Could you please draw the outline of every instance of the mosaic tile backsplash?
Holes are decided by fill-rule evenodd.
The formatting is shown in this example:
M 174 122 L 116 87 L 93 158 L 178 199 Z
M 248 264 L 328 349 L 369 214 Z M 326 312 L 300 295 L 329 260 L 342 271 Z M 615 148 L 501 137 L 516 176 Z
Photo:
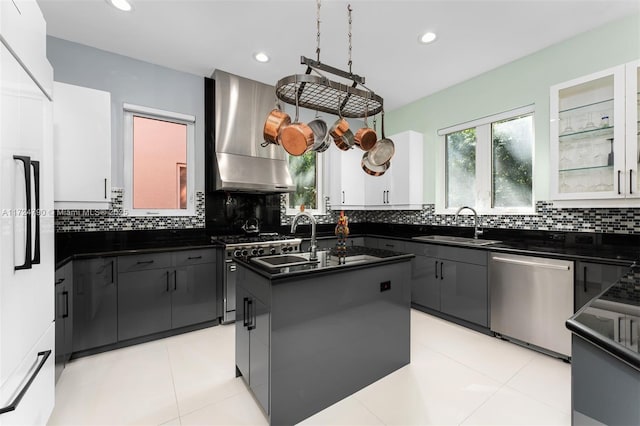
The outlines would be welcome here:
M 480 226 L 487 228 L 554 231 L 635 234 L 640 234 L 640 208 L 556 208 L 550 201 L 537 201 L 535 215 L 481 215 L 479 219 Z M 460 216 L 458 225 L 454 224 L 455 214 L 435 214 L 435 204 L 425 204 L 421 210 L 379 211 L 344 211 L 350 222 L 357 223 L 363 222 L 444 226 L 473 226 L 473 216 Z M 337 223 L 340 210 L 332 210 L 329 199 L 325 198 L 327 215 L 317 215 L 318 223 L 323 224 Z M 286 197 L 282 196 L 281 205 L 281 218 L 282 225 L 291 225 L 292 216 L 286 216 Z
M 155 216 L 141 217 L 124 215 L 123 200 L 123 188 L 112 188 L 111 199 L 111 209 L 107 210 L 57 210 L 55 218 L 55 229 L 57 233 L 71 232 L 112 231 L 145 230 L 205 228 L 205 197 L 204 192 L 196 192 L 196 199 L 195 203 L 196 215 L 192 216 Z

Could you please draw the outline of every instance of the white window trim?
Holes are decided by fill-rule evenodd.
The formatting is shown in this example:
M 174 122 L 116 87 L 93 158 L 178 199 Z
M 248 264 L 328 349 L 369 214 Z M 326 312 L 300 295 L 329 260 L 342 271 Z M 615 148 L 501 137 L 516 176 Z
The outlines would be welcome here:
M 318 209 L 311 209 L 305 208 L 305 210 L 314 215 L 326 215 L 325 188 L 329 188 L 328 181 L 328 161 L 326 161 L 325 156 L 329 154 L 325 152 L 323 153 L 317 153 L 316 156 L 317 184 L 317 189 L 316 187 Z M 289 207 L 289 195 L 287 192 L 285 199 L 286 212 L 284 213 L 288 216 L 295 216 L 299 211 L 299 209 Z
M 124 103 L 123 110 L 124 154 L 124 174 L 123 215 L 128 216 L 195 216 L 195 116 L 191 115 Z M 163 119 L 187 125 L 187 209 L 134 209 L 132 197 L 133 171 L 133 115 L 154 119 Z
M 455 214 L 460 206 L 446 208 L 446 135 L 455 132 L 475 127 L 477 140 L 476 149 L 476 185 L 475 192 L 477 203 L 474 207 L 479 215 L 536 215 L 535 204 L 535 179 L 532 180 L 532 205 L 524 207 L 507 207 L 491 208 L 491 201 L 491 175 L 492 160 L 491 123 L 529 114 L 534 114 L 534 144 L 532 148 L 532 170 L 535 170 L 535 104 L 525 106 L 455 125 L 437 130 L 438 140 L 437 155 L 439 167 L 436 176 L 436 214 Z M 466 209 L 460 214 L 470 214 Z M 489 188 L 489 190 L 478 190 L 478 188 Z

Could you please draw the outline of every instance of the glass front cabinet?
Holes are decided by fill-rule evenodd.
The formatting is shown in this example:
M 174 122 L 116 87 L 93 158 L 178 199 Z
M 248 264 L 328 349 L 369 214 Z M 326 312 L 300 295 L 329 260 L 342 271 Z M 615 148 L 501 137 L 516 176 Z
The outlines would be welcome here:
M 626 199 L 639 197 L 640 129 L 639 100 L 640 60 L 552 86 L 550 92 L 551 196 L 557 200 Z

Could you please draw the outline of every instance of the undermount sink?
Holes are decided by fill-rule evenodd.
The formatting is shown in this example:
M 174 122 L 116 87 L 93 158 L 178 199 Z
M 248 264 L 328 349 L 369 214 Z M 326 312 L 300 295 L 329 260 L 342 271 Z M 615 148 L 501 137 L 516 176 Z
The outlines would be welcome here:
M 462 245 L 483 246 L 502 242 L 501 241 L 495 240 L 477 239 L 465 237 L 453 236 L 431 235 L 423 236 L 413 237 L 413 239 L 425 241 L 443 242 Z
M 346 256 L 341 264 L 337 256 L 330 256 L 328 260 L 327 264 L 333 266 L 343 264 L 350 264 L 369 261 L 379 259 L 378 257 L 369 255 L 355 255 L 351 256 Z
M 251 261 L 260 264 L 269 268 L 281 268 L 302 265 L 312 263 L 317 263 L 318 260 L 309 260 L 309 254 L 294 255 L 288 254 L 282 254 L 280 255 L 266 256 L 251 258 Z

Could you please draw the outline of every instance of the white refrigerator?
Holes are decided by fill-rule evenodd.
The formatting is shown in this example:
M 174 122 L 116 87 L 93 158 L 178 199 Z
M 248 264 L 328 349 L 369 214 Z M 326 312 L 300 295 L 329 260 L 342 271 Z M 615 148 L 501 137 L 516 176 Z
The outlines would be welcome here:
M 26 424 L 31 425 L 46 424 L 54 406 L 54 255 L 52 105 L 51 101 L 52 69 L 46 58 L 45 47 L 46 40 L 44 20 L 35 0 L 8 1 L 1 0 L 0 5 L 0 426 Z

